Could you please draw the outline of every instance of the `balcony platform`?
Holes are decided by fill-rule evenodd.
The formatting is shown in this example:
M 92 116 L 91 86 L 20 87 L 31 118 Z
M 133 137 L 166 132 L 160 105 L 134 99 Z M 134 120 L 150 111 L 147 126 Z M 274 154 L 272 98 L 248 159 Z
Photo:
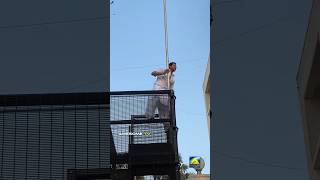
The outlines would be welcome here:
M 131 91 L 127 92 L 123 91 L 121 92 L 111 92 L 110 97 L 110 120 L 113 141 L 115 149 L 113 153 L 117 155 L 114 160 L 114 167 L 119 167 L 119 164 L 127 164 L 128 168 L 125 173 L 128 173 L 128 179 L 134 179 L 135 176 L 156 175 L 163 175 L 168 176 L 171 180 L 175 180 L 179 178 L 179 163 L 177 141 L 177 131 L 175 115 L 175 97 L 173 91 Z M 158 106 L 162 106 L 161 112 L 157 107 L 155 108 L 157 112 L 151 112 L 154 114 L 151 118 L 147 115 L 149 106 L 155 105 Z M 124 173 L 125 170 L 121 169 Z

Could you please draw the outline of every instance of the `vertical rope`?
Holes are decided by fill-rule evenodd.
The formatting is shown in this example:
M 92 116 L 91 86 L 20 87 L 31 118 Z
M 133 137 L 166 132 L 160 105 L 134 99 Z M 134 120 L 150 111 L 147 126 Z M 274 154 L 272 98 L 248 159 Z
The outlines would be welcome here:
M 168 38 L 167 23 L 167 17 L 166 4 L 166 0 L 163 0 L 164 10 L 164 26 L 165 40 L 164 38 L 165 42 L 165 53 L 166 67 L 168 67 L 169 62 L 168 55 L 169 57 L 168 50 Z M 171 72 L 169 72 L 168 77 L 168 89 L 170 89 L 170 80 Z
M 164 31 L 165 35 L 164 39 L 165 43 L 164 41 L 165 45 L 165 52 L 166 68 L 168 65 L 168 40 L 167 25 L 167 19 L 166 4 L 166 0 L 163 0 L 164 10 Z

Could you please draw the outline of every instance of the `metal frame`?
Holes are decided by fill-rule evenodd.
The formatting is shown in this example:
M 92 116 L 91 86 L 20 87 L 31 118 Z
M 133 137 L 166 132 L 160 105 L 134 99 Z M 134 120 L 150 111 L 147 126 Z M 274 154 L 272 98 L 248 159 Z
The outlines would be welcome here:
M 110 92 L 110 96 L 121 95 L 144 95 L 161 94 L 166 94 L 173 95 L 174 93 L 174 91 L 172 90 L 147 90 L 143 91 L 116 91 Z
M 156 91 L 126 91 L 110 92 L 110 99 L 117 96 L 121 97 L 140 96 L 146 96 L 167 94 L 170 98 L 169 107 L 170 112 L 169 119 L 142 119 L 136 120 L 132 118 L 127 120 L 121 120 L 111 121 L 110 124 L 113 125 L 127 124 L 130 125 L 154 123 L 160 123 L 169 122 L 170 126 L 167 134 L 167 143 L 149 144 L 133 144 L 131 139 L 129 136 L 129 147 L 127 156 L 122 154 L 121 157 L 118 161 L 116 157 L 114 160 L 114 167 L 116 163 L 122 163 L 126 161 L 128 163 L 128 172 L 129 176 L 128 179 L 134 179 L 134 176 L 149 175 L 151 171 L 155 175 L 162 175 L 167 174 L 170 178 L 170 180 L 175 180 L 179 179 L 179 162 L 177 142 L 177 133 L 178 129 L 176 126 L 175 103 L 175 98 L 174 91 L 170 90 L 158 90 Z M 143 159 L 143 162 L 138 163 L 140 162 L 136 159 Z M 129 158 L 127 160 L 123 159 L 123 157 Z
M 111 180 L 111 169 L 101 168 L 99 169 L 68 169 L 67 172 L 67 180 L 91 180 L 104 179 L 109 179 Z
M 156 91 L 128 91 L 106 92 L 97 92 L 89 93 L 91 92 L 79 93 L 64 93 L 42 94 L 26 94 L 4 95 L 0 95 L 0 106 L 6 106 L 7 108 L 2 110 L 8 111 L 15 106 L 27 106 L 26 109 L 28 111 L 32 110 L 32 106 L 36 105 L 40 106 L 69 105 L 93 105 L 97 104 L 106 105 L 110 105 L 110 99 L 117 96 L 121 97 L 128 96 L 159 95 L 167 94 L 170 99 L 170 118 L 166 119 L 132 120 L 133 119 L 127 120 L 110 121 L 110 125 L 125 124 L 137 124 L 160 123 L 169 122 L 170 126 L 168 134 L 168 142 L 159 146 L 170 146 L 170 152 L 168 151 L 173 160 L 167 164 L 154 164 L 155 157 L 163 152 L 156 152 L 157 148 L 154 148 L 154 155 L 150 154 L 146 159 L 153 163 L 151 164 L 139 165 L 135 166 L 134 162 L 129 162 L 130 157 L 132 159 L 137 154 L 130 154 L 130 150 L 127 158 L 126 155 L 120 157 L 118 154 L 114 153 L 115 149 L 111 150 L 111 154 L 115 156 L 111 158 L 113 161 L 113 166 L 118 159 L 123 163 L 127 160 L 129 168 L 138 168 L 135 170 L 129 171 L 129 176 L 133 177 L 135 172 L 139 172 L 139 174 L 150 174 L 150 170 L 154 170 L 155 174 L 160 174 L 156 170 L 158 168 L 162 169 L 160 173 L 167 172 L 171 176 L 170 180 L 174 180 L 178 177 L 177 173 L 178 171 L 177 167 L 178 159 L 177 134 L 178 128 L 176 127 L 175 104 L 175 98 L 173 90 L 160 90 Z M 96 172 L 97 171 L 85 170 L 73 170 L 78 172 L 77 174 L 81 174 L 80 172 Z M 147 145 L 152 149 L 152 145 Z M 12 110 L 17 111 L 17 108 Z M 69 174 L 70 178 L 73 175 Z M 19 109 L 22 111 L 25 109 Z

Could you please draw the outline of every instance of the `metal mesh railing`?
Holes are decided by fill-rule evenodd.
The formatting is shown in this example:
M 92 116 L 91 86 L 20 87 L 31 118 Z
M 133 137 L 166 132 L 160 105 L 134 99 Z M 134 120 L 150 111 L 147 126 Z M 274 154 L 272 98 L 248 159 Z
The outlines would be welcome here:
M 170 98 L 169 94 L 134 94 L 132 95 L 111 95 L 110 109 L 111 115 L 110 120 L 113 121 L 132 120 L 132 116 L 137 116 L 141 117 L 145 116 L 145 118 L 149 118 L 170 119 Z M 156 117 L 153 115 L 158 115 Z
M 172 112 L 173 114 L 172 108 L 174 101 L 172 101 L 172 91 L 150 91 L 132 92 L 112 92 L 110 98 L 110 111 L 111 129 L 115 148 L 117 153 L 124 153 L 128 152 L 129 144 L 140 144 L 163 143 L 167 143 L 167 130 L 172 125 L 173 117 Z

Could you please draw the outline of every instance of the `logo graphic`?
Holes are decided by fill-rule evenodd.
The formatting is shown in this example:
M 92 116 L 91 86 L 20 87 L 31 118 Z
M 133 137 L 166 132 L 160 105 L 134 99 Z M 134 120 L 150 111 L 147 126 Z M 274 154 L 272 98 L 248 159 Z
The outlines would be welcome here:
M 147 131 L 143 132 L 144 136 L 151 136 L 151 132 L 150 131 Z
M 193 157 L 191 158 L 190 159 L 190 165 L 199 165 L 200 164 L 199 160 L 200 162 L 200 158 L 198 157 Z
M 199 170 L 201 171 L 204 167 L 205 166 L 205 162 L 204 162 L 203 158 L 202 158 L 198 156 L 193 156 L 189 158 L 189 167 L 192 168 L 193 168 L 198 171 Z

